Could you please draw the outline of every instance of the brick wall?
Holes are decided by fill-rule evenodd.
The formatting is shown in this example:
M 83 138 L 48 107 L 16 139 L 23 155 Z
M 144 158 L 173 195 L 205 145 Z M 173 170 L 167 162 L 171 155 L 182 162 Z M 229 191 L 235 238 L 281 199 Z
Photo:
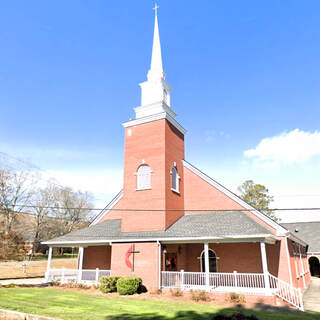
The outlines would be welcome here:
M 158 246 L 156 242 L 148 242 L 144 243 L 135 243 L 135 251 L 140 251 L 134 257 L 135 262 L 134 265 L 134 272 L 126 265 L 125 261 L 126 253 L 130 248 L 132 244 L 130 243 L 112 243 L 111 268 L 111 275 L 116 276 L 134 276 L 141 277 L 145 286 L 150 289 L 158 288 L 159 261 L 158 256 L 159 255 Z M 129 259 L 132 264 L 132 254 Z
M 196 210 L 198 209 L 207 210 L 213 209 L 211 210 L 241 210 L 246 209 L 226 195 L 191 171 L 191 170 L 185 167 L 184 170 L 184 188 L 185 210 Z M 246 214 L 262 225 L 269 230 L 274 233 L 275 229 L 269 226 L 269 225 L 249 211 L 244 211 Z
M 95 269 L 97 268 L 105 270 L 110 270 L 111 264 L 111 246 L 90 246 L 86 248 L 84 248 L 83 265 L 83 269 Z

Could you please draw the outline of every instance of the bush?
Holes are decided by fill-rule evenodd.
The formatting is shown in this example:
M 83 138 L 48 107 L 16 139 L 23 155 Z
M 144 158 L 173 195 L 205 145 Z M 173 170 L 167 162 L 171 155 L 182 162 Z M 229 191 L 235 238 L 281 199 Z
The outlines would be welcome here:
M 241 304 L 246 302 L 245 297 L 242 295 L 240 295 L 236 293 L 230 293 L 228 298 L 225 300 L 228 302 L 236 304 Z
M 137 277 L 125 277 L 127 278 L 122 278 L 118 279 L 117 284 L 116 283 L 117 290 L 120 295 L 131 295 L 137 293 L 138 293 L 139 289 L 142 285 L 142 279 Z
M 117 283 L 120 278 L 121 277 L 112 276 L 108 276 L 110 277 L 103 277 L 100 279 L 100 283 L 99 288 L 101 292 L 106 293 L 116 292 L 117 290 Z
M 191 299 L 194 301 L 210 301 L 210 297 L 208 293 L 205 291 L 200 290 L 198 291 L 191 291 Z
M 258 318 L 252 315 L 251 316 L 247 316 L 245 315 L 241 312 L 238 312 L 234 314 L 229 316 L 227 315 L 222 315 L 222 314 L 214 316 L 212 319 L 213 320 L 259 320 Z
M 170 291 L 171 295 L 175 297 L 179 297 L 183 296 L 183 291 L 179 289 L 170 289 Z

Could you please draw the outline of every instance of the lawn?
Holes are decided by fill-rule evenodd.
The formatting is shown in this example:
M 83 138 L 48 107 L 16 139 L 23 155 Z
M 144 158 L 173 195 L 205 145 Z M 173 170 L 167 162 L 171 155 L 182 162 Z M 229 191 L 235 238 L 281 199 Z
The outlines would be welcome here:
M 84 293 L 46 288 L 11 288 L 6 289 L 2 288 L 0 291 L 0 308 L 47 316 L 56 317 L 61 319 L 80 320 L 169 320 L 210 320 L 215 315 L 220 312 L 229 314 L 235 312 L 236 309 L 225 309 L 211 305 L 181 302 L 157 300 L 137 300 L 125 297 L 111 298 Z M 320 314 L 295 312 L 271 312 L 247 310 L 243 313 L 256 315 L 261 320 L 297 320 L 320 319 Z

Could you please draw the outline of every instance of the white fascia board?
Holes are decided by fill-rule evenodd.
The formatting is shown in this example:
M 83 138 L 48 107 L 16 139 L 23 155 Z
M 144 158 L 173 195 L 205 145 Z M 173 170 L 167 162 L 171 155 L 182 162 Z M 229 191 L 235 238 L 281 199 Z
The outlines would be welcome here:
M 118 243 L 129 242 L 129 243 L 136 242 L 155 242 L 159 241 L 166 242 L 184 242 L 182 241 L 192 242 L 196 243 L 200 241 L 204 241 L 223 242 L 223 241 L 230 242 L 230 241 L 237 242 L 250 242 L 263 241 L 267 240 L 268 241 L 272 241 L 272 239 L 276 240 L 274 236 L 269 234 L 260 234 L 256 235 L 236 235 L 220 237 L 184 237 L 160 238 L 162 237 L 156 238 L 149 238 L 115 239 L 92 240 L 80 241 L 70 241 L 60 242 L 48 241 L 41 243 L 54 246 L 65 245 L 76 245 L 85 244 L 85 245 Z
M 274 229 L 277 231 L 277 235 L 280 236 L 285 236 L 288 232 L 289 231 L 276 222 L 250 205 L 235 194 L 214 180 L 195 167 L 189 163 L 187 161 L 183 160 L 183 165 L 187 168 L 205 181 L 209 184 L 213 186 L 217 189 L 242 206 L 251 212 Z
M 100 222 L 100 221 L 110 210 L 111 209 L 119 202 L 123 195 L 123 190 L 121 190 L 110 202 L 97 216 L 92 222 L 89 226 L 89 227 L 96 224 Z
M 130 127 L 146 123 L 163 119 L 166 119 L 173 125 L 184 135 L 185 135 L 187 131 L 172 117 L 166 112 L 162 112 L 157 114 L 148 116 L 141 118 L 136 119 L 125 122 L 123 124 L 124 127 Z

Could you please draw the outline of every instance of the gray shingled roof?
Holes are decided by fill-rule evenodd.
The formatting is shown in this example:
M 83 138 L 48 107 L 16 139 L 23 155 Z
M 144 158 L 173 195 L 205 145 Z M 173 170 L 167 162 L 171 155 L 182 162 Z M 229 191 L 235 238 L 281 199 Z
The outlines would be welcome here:
M 309 245 L 308 250 L 308 252 L 320 252 L 320 222 L 298 222 L 296 223 L 282 223 L 282 225 L 290 231 L 290 232 L 304 241 Z M 297 232 L 294 230 L 298 230 Z
M 47 243 L 62 243 L 75 242 L 84 243 L 87 241 L 96 241 L 109 240 L 111 241 L 131 239 L 162 239 L 180 237 L 196 238 L 199 237 L 231 237 L 235 236 L 272 235 L 272 233 L 242 212 L 228 211 L 226 212 L 220 212 L 196 214 L 188 214 L 183 216 L 179 219 L 165 231 L 121 232 L 121 220 L 107 220 L 97 224 L 65 235 L 48 241 Z

